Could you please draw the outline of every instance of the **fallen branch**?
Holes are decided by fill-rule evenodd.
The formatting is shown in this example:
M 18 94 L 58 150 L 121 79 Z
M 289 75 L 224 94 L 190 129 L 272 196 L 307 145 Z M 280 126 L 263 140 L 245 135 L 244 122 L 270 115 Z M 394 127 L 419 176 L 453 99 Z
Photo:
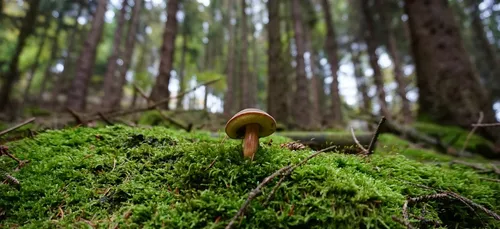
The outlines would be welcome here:
M 484 180 L 489 181 L 500 183 L 500 179 L 496 179 L 488 178 L 481 177 L 480 179 Z
M 256 196 L 262 192 L 262 188 L 268 183 L 278 176 L 282 174 L 282 179 L 290 174 L 298 167 L 306 163 L 311 159 L 319 155 L 320 154 L 335 148 L 338 146 L 331 146 L 316 152 L 312 154 L 298 163 L 292 166 L 290 165 L 283 167 L 264 179 L 256 188 L 251 191 L 247 199 L 241 207 L 235 216 L 234 216 L 226 227 L 226 229 L 232 228 L 234 224 L 239 217 L 244 215 L 246 209 L 250 203 Z M 272 189 L 277 191 L 277 187 L 280 182 Z
M 493 169 L 488 169 L 478 164 L 471 163 L 463 161 L 456 160 L 452 160 L 454 161 L 449 162 L 450 165 L 457 164 L 469 167 L 479 171 L 479 172 L 484 173 L 493 173 L 497 175 L 500 175 L 500 171 L 492 164 Z
M 113 123 L 108 119 L 104 116 L 105 115 L 101 113 L 103 112 L 98 112 L 98 114 L 103 121 L 108 125 L 113 125 Z
M 479 209 L 495 219 L 500 221 L 500 216 L 494 212 L 479 204 L 478 204 L 471 200 L 458 194 L 453 192 L 446 191 L 444 192 L 430 195 L 426 195 L 407 199 L 403 205 L 402 211 L 403 215 L 403 224 L 408 228 L 413 228 L 409 221 L 408 205 L 431 200 L 435 199 L 452 198 L 456 199 L 460 201 L 469 207 L 474 210 L 472 207 Z
M 367 149 L 363 147 L 356 137 L 354 131 L 352 127 L 351 126 L 351 131 L 352 137 L 358 147 L 365 153 L 369 152 L 368 151 Z
M 84 121 L 85 120 L 81 118 L 79 114 L 77 114 L 77 112 L 72 109 L 68 107 L 65 108 L 68 110 L 68 111 L 75 119 L 78 123 L 79 124 L 84 125 L 87 123 Z
M 9 152 L 8 147 L 0 145 L 0 156 L 5 155 L 11 158 L 17 162 L 18 162 L 18 167 L 15 169 L 17 170 L 21 168 L 27 163 L 30 161 L 24 161 L 17 158 Z
M 0 136 L 4 135 L 14 130 L 19 128 L 32 122 L 37 118 L 33 117 L 31 118 L 26 120 L 14 126 L 0 132 Z
M 472 124 L 473 127 L 495 127 L 500 126 L 500 123 L 486 123 L 482 124 Z
M 478 126 L 474 126 L 472 130 L 471 130 L 467 136 L 467 137 L 461 150 L 461 152 L 462 154 L 465 150 L 467 146 L 470 139 L 475 132 Z M 481 124 L 482 120 L 483 120 L 484 116 L 483 112 L 481 112 L 480 111 L 479 116 L 477 123 L 478 125 Z
M 367 154 L 373 154 L 373 151 L 375 146 L 378 139 L 378 137 L 380 132 L 380 128 L 384 123 L 386 120 L 386 119 L 383 115 L 379 122 L 371 140 L 370 144 L 367 150 Z
M 175 96 L 164 99 L 142 108 L 137 108 L 119 111 L 114 112 L 114 111 L 103 113 L 105 115 L 109 118 L 113 118 L 127 115 L 136 113 L 143 112 L 155 109 L 158 107 L 167 103 L 172 99 L 175 99 L 180 97 L 186 94 L 194 91 L 200 87 L 209 85 L 214 83 L 220 80 L 220 78 L 214 80 L 208 81 L 204 83 L 197 85 L 191 89 L 180 93 Z M 89 121 L 99 118 L 98 114 L 94 114 L 89 116 L 93 117 L 88 120 Z

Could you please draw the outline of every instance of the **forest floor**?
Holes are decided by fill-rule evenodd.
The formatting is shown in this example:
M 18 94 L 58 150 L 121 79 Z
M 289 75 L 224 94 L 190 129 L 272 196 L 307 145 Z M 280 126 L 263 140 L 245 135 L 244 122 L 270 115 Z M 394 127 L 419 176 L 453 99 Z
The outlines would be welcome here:
M 76 126 L 55 130 L 45 130 L 17 140 L 8 134 L 1 137 L 10 139 L 2 150 L 26 162 L 20 168 L 18 163 L 5 155 L 0 157 L 0 169 L 4 174 L 4 184 L 0 184 L 0 228 L 49 228 L 85 227 L 98 228 L 232 228 L 397 228 L 500 228 L 500 163 L 477 156 L 470 158 L 459 158 L 404 140 L 398 136 L 386 133 L 380 134 L 374 153 L 370 155 L 355 153 L 349 147 L 322 152 L 308 148 L 293 151 L 281 144 L 294 141 L 277 133 L 260 140 L 260 147 L 253 161 L 241 157 L 242 150 L 241 141 L 224 138 L 223 132 L 215 136 L 212 132 L 194 128 L 191 132 L 161 126 L 147 127 L 132 127 L 119 125 Z M 416 128 L 430 134 L 434 132 L 447 133 L 441 138 L 459 149 L 465 144 L 467 132 L 457 129 L 419 123 Z M 467 143 L 470 150 L 486 141 L 474 135 Z M 31 133 L 29 125 L 20 128 L 16 133 Z

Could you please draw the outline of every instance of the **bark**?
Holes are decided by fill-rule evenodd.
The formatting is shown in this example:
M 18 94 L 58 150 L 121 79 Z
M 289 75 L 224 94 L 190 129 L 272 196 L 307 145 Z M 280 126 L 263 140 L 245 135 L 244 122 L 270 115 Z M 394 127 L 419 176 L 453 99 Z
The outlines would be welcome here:
M 75 19 L 75 23 L 68 38 L 69 40 L 68 46 L 66 51 L 67 55 L 64 61 L 64 68 L 62 72 L 59 86 L 53 87 L 51 95 L 52 104 L 53 108 L 58 107 L 58 97 L 61 92 L 67 86 L 70 76 L 71 72 L 70 68 L 74 70 L 72 65 L 73 65 L 74 54 L 76 42 L 76 38 L 79 31 L 78 27 L 78 23 L 76 20 L 80 17 L 82 12 L 83 6 L 80 5 Z
M 337 73 L 339 66 L 338 50 L 338 46 L 336 40 L 336 34 L 332 16 L 331 14 L 329 0 L 322 0 L 321 2 L 323 10 L 324 19 L 326 23 L 327 35 L 325 43 L 325 47 L 327 54 L 328 63 L 329 63 L 333 80 L 330 86 L 331 96 L 331 117 L 328 119 L 332 122 L 328 124 L 335 125 L 339 126 L 343 124 L 343 120 L 341 107 L 342 103 L 340 96 L 339 89 L 338 75 Z
M 127 0 L 122 0 L 121 9 L 117 19 L 117 24 L 113 40 L 113 44 L 112 48 L 111 53 L 108 59 L 106 71 L 104 76 L 104 80 L 103 85 L 104 95 L 101 101 L 101 108 L 105 110 L 113 110 L 113 101 L 116 96 L 116 86 L 119 76 L 118 68 L 119 68 L 117 61 L 118 59 L 123 57 L 123 50 L 121 47 L 123 35 L 123 29 L 125 22 L 125 18 L 127 11 L 128 3 L 127 5 Z M 124 46 L 128 49 L 130 47 Z
M 387 9 L 385 0 L 377 0 L 377 4 L 379 9 L 380 21 L 381 22 L 385 32 L 387 41 L 387 47 L 388 51 L 393 63 L 394 72 L 395 80 L 397 84 L 396 92 L 401 99 L 402 105 L 402 111 L 403 119 L 405 124 L 409 124 L 412 120 L 412 114 L 410 106 L 410 102 L 406 96 L 406 84 L 402 67 L 401 58 L 398 52 L 397 47 L 394 30 L 391 25 L 391 24 L 387 19 L 389 18 L 387 14 L 388 11 L 383 9 Z
M 356 79 L 358 92 L 361 94 L 362 102 L 363 106 L 362 107 L 363 111 L 366 112 L 371 113 L 372 108 L 371 99 L 368 95 L 368 90 L 366 77 L 364 74 L 361 63 L 360 58 L 361 55 L 360 50 L 353 50 L 351 45 L 350 44 L 351 60 L 352 61 L 354 68 L 354 74 Z
M 253 27 L 251 38 L 252 36 L 252 53 L 253 61 L 252 59 L 253 69 L 253 74 L 250 75 L 250 80 L 249 84 L 250 90 L 250 104 L 253 104 L 253 106 L 257 107 L 258 103 L 258 90 L 259 92 L 258 84 L 259 86 L 258 79 L 259 74 L 258 67 L 258 59 L 259 53 L 258 55 L 257 41 L 257 37 L 254 36 L 255 28 L 255 26 L 251 26 Z
M 181 61 L 179 71 L 179 91 L 180 93 L 184 92 L 186 87 L 185 84 L 184 74 L 185 70 L 186 55 L 187 49 L 187 33 L 185 28 L 183 31 L 182 40 Z M 184 95 L 181 95 L 177 100 L 176 109 L 183 109 L 182 103 L 184 99 Z
M 40 38 L 40 41 L 38 45 L 38 49 L 36 54 L 35 57 L 35 61 L 32 66 L 31 66 L 29 75 L 27 80 L 27 84 L 23 94 L 23 105 L 24 103 L 25 105 L 28 100 L 29 95 L 31 86 L 36 72 L 40 63 L 40 57 L 44 47 L 46 39 L 48 29 L 44 26 L 43 32 Z
M 226 92 L 224 96 L 224 116 L 230 118 L 234 111 L 234 96 L 235 98 L 234 87 L 235 83 L 234 79 L 235 67 L 234 69 L 235 46 L 235 25 L 232 25 L 231 22 L 233 15 L 234 1 L 229 1 L 229 17 L 228 15 L 229 21 L 228 25 L 229 27 L 229 41 L 227 65 L 227 88 Z
M 170 80 L 170 71 L 174 68 L 172 68 L 174 59 L 175 43 L 175 39 L 177 34 L 177 30 L 178 24 L 176 16 L 179 8 L 179 0 L 169 0 L 167 6 L 167 21 L 165 25 L 165 29 L 163 37 L 163 42 L 161 50 L 161 58 L 159 70 L 159 74 L 156 79 L 156 82 L 151 93 L 150 98 L 154 101 L 159 101 L 169 97 L 170 93 L 168 88 Z M 168 110 L 168 103 L 163 108 Z
M 377 41 L 375 35 L 375 24 L 371 10 L 370 11 L 369 1 L 361 1 L 363 16 L 366 27 L 366 29 L 364 32 L 364 38 L 367 45 L 370 65 L 373 70 L 373 76 L 377 91 L 378 102 L 381 110 L 381 114 L 384 115 L 387 119 L 391 119 L 391 115 L 385 98 L 386 94 L 384 89 L 384 85 L 383 76 L 379 65 L 378 64 L 378 56 L 376 53 L 377 46 Z
M 255 107 L 255 104 L 251 104 L 251 92 L 250 85 L 252 76 L 249 74 L 248 67 L 248 25 L 247 16 L 245 10 L 247 7 L 246 0 L 241 0 L 241 42 L 240 65 L 240 89 L 241 93 L 240 102 L 240 110 L 246 108 Z
M 4 80 L 0 92 L 0 112 L 5 110 L 9 102 L 11 92 L 15 82 L 19 79 L 19 72 L 18 65 L 21 54 L 25 46 L 27 38 L 33 33 L 36 20 L 38 13 L 39 0 L 34 0 L 30 1 L 29 8 L 23 20 L 22 24 L 15 49 L 9 64 L 7 72 L 4 76 Z
M 86 107 L 86 99 L 88 91 L 88 85 L 93 72 L 93 70 L 95 63 L 97 47 L 100 40 L 101 40 L 104 22 L 104 16 L 107 6 L 107 0 L 99 0 L 96 12 L 92 21 L 91 29 L 88 35 L 80 56 L 77 62 L 77 66 L 75 78 L 72 81 L 71 87 L 68 92 L 68 98 L 65 105 L 75 111 L 84 111 Z
M 126 76 L 127 72 L 131 65 L 132 59 L 133 54 L 135 49 L 137 27 L 139 23 L 141 9 L 143 0 L 134 0 L 134 6 L 132 10 L 131 21 L 130 21 L 125 43 L 125 50 L 122 56 L 123 58 L 123 65 L 119 69 L 119 75 L 117 83 L 114 84 L 114 91 L 115 91 L 111 105 L 115 109 L 120 108 L 120 103 L 122 99 L 123 95 L 123 88 L 126 83 Z
M 303 30 L 302 25 L 302 21 L 300 1 L 298 0 L 292 0 L 292 18 L 294 25 L 294 33 L 296 49 L 297 50 L 296 54 L 296 90 L 294 95 L 293 104 L 296 104 L 292 109 L 292 114 L 294 118 L 294 122 L 297 128 L 304 129 L 308 129 L 311 123 L 310 116 L 309 84 L 308 80 L 306 76 L 305 67 L 304 57 L 305 47 Z
M 46 65 L 44 72 L 44 76 L 41 82 L 41 85 L 38 96 L 38 99 L 41 103 L 43 100 L 43 94 L 45 93 L 47 85 L 51 79 L 51 77 L 55 84 L 57 80 L 57 79 L 54 80 L 55 77 L 52 72 L 51 69 L 53 67 L 54 61 L 58 58 L 59 50 L 59 38 L 63 28 L 64 19 L 64 15 L 62 12 L 59 16 L 57 26 L 52 42 L 50 50 L 51 50 L 51 54 L 49 60 Z M 52 75 L 53 77 L 50 76 Z
M 322 126 L 320 125 L 321 121 L 322 113 L 320 109 L 319 98 L 319 93 L 320 89 L 318 83 L 319 85 L 319 80 L 317 75 L 312 71 L 314 64 L 311 40 L 311 33 L 309 25 L 304 25 L 304 35 L 305 48 L 309 55 L 308 60 L 311 73 L 311 78 L 309 82 L 310 86 L 309 88 L 311 93 L 310 96 L 311 101 L 310 108 L 311 106 L 310 121 L 311 121 L 310 126 L 311 129 L 318 129 Z
M 207 110 L 208 108 L 208 96 L 210 91 L 208 86 L 205 86 L 204 89 L 204 97 L 203 110 Z
M 284 52 L 283 48 L 281 33 L 280 6 L 281 1 L 277 0 L 272 1 L 267 1 L 267 7 L 269 14 L 269 20 L 267 28 L 269 47 L 267 51 L 268 57 L 268 79 L 267 102 L 267 110 L 271 116 L 275 118 L 277 122 L 286 124 L 288 120 L 287 85 L 287 75 L 284 68 L 285 62 L 283 54 Z
M 419 90 L 419 115 L 445 125 L 456 125 L 469 129 L 471 124 L 477 122 L 480 110 L 484 113 L 484 123 L 496 121 L 491 102 L 488 98 L 480 84 L 479 77 L 473 73 L 473 67 L 464 46 L 456 21 L 447 1 L 417 1 L 405 0 L 405 10 L 409 18 L 409 24 L 412 41 L 412 51 L 416 65 L 417 83 Z M 478 133 L 489 139 L 495 140 L 500 144 L 500 131 L 489 128 L 479 128 Z

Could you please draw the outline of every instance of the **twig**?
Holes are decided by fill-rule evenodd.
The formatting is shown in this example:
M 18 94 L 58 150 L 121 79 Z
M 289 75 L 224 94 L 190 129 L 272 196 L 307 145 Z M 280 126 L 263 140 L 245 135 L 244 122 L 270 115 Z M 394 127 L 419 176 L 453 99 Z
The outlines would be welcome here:
M 292 173 L 296 168 L 304 164 L 311 159 L 319 155 L 320 154 L 333 149 L 337 147 L 337 146 L 334 145 L 323 149 L 312 154 L 300 162 L 295 165 L 291 167 L 286 171 L 285 172 L 280 179 L 273 188 L 272 190 L 266 199 L 264 205 L 267 205 L 270 200 L 271 200 L 275 193 L 278 189 L 286 177 Z
M 86 122 L 80 117 L 81 116 L 77 114 L 76 111 L 75 111 L 72 109 L 68 107 L 65 108 L 68 110 L 68 111 L 75 119 L 78 123 L 84 125 Z
M 408 229 L 411 225 L 409 221 L 408 209 L 408 205 L 420 202 L 427 201 L 433 199 L 438 199 L 448 197 L 448 193 L 444 192 L 446 193 L 440 193 L 429 195 L 421 196 L 407 199 L 403 205 L 402 211 L 403 215 L 403 220 L 405 227 L 406 225 Z
M 493 173 L 499 175 L 500 175 L 500 171 L 492 164 L 493 169 L 488 169 L 476 164 L 462 161 L 456 160 L 454 160 L 450 162 L 450 165 L 457 164 L 463 165 L 480 171 L 480 172 L 489 173 Z
M 353 129 L 351 126 L 351 133 L 354 140 L 357 145 L 361 150 L 362 148 L 363 153 L 365 153 L 365 154 L 369 151 L 366 148 L 365 149 L 356 137 Z
M 26 160 L 24 161 L 17 158 L 9 152 L 8 147 L 0 145 L 0 156 L 3 155 L 5 155 L 11 158 L 17 162 L 18 162 L 18 167 L 14 170 L 17 170 L 24 166 L 24 164 L 28 163 L 29 161 Z
M 276 177 L 285 171 L 291 168 L 291 165 L 284 167 L 275 172 L 271 175 L 267 177 L 254 189 L 250 192 L 248 198 L 240 208 L 238 212 L 234 216 L 225 228 L 228 229 L 232 228 L 234 224 L 238 218 L 239 217 L 244 215 L 246 209 L 250 203 L 252 199 L 253 199 L 259 194 L 262 192 L 262 188 Z
M 394 221 L 399 223 L 407 227 L 407 229 L 413 229 L 414 227 L 409 224 L 407 226 L 406 223 L 405 224 L 404 219 L 399 218 L 395 216 L 392 216 L 392 218 Z
M 500 126 L 500 123 L 486 123 L 482 124 L 472 124 L 473 127 L 495 127 Z
M 113 125 L 113 123 L 108 119 L 104 116 L 105 115 L 101 113 L 103 112 L 98 112 L 98 114 L 103 121 L 108 125 Z
M 205 171 L 206 171 L 213 167 L 213 166 L 218 158 L 218 155 L 210 164 L 206 169 L 205 167 Z
M 489 181 L 500 183 L 500 179 L 496 179 L 488 178 L 481 177 L 480 179 L 484 180 Z
M 114 112 L 110 112 L 104 113 L 108 118 L 112 118 L 116 117 L 123 116 L 135 113 L 142 112 L 154 109 L 164 104 L 169 102 L 171 99 L 175 99 L 180 97 L 197 89 L 200 87 L 215 83 L 216 82 L 220 80 L 220 78 L 214 80 L 208 81 L 204 83 L 197 85 L 191 89 L 184 92 L 180 93 L 175 96 L 164 99 L 147 106 L 148 107 L 130 109 Z M 94 116 L 96 115 L 91 115 Z
M 133 84 L 134 89 L 139 93 L 139 95 L 145 99 L 146 99 L 147 104 L 149 105 L 150 101 L 149 97 L 145 94 L 143 90 L 142 90 L 135 84 Z
M 31 118 L 26 120 L 21 123 L 18 124 L 14 126 L 0 132 L 0 136 L 4 135 L 14 130 L 19 128 L 32 122 L 37 118 L 33 117 Z
M 453 197 L 464 202 L 473 206 L 483 211 L 497 220 L 500 221 L 500 216 L 494 212 L 488 209 L 481 205 L 476 203 L 471 200 L 456 193 L 452 192 L 448 192 L 448 195 Z
M 378 139 L 378 137 L 380 133 L 380 128 L 386 120 L 386 119 L 383 115 L 382 117 L 378 124 L 372 139 L 367 150 L 367 154 L 373 154 L 373 150 L 375 146 Z
M 461 152 L 462 153 L 464 152 L 467 146 L 470 139 L 475 132 L 478 127 L 479 126 L 474 126 L 472 130 L 471 130 L 467 136 L 467 137 L 462 147 Z M 477 123 L 477 124 L 481 124 L 482 120 L 483 122 L 484 115 L 482 111 L 479 113 L 479 117 Z

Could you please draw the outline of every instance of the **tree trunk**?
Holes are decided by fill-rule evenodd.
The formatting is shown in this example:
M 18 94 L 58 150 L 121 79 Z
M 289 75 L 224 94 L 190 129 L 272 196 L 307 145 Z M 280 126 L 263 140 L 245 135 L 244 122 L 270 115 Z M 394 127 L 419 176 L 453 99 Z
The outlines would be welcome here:
M 77 66 L 76 75 L 72 82 L 71 86 L 68 92 L 68 98 L 66 102 L 66 106 L 76 111 L 84 111 L 86 107 L 86 99 L 88 91 L 88 84 L 92 75 L 96 57 L 97 45 L 101 39 L 104 22 L 104 16 L 107 6 L 107 0 L 98 0 L 98 4 L 96 12 L 92 21 L 91 29 L 86 40 L 81 54 L 77 62 Z
M 50 76 L 53 74 L 51 71 L 54 61 L 58 58 L 59 50 L 59 38 L 63 28 L 64 19 L 64 15 L 62 12 L 59 16 L 56 31 L 55 31 L 51 46 L 51 53 L 50 58 L 46 65 L 44 72 L 44 76 L 41 82 L 41 85 L 38 96 L 38 100 L 39 102 L 43 102 L 43 95 L 46 91 L 47 83 L 52 80 L 56 83 L 57 79 L 52 79 L 55 78 Z
M 4 81 L 1 88 L 0 93 L 0 112 L 5 110 L 9 102 L 11 92 L 15 82 L 19 77 L 18 61 L 19 63 L 20 56 L 25 46 L 27 38 L 32 34 L 38 13 L 39 0 L 30 1 L 30 7 L 23 20 L 19 35 L 18 37 L 17 44 L 9 64 L 8 69 L 4 77 Z
M 332 102 L 331 111 L 332 111 L 331 116 L 328 120 L 332 122 L 328 124 L 335 126 L 340 126 L 343 124 L 343 120 L 341 107 L 342 103 L 340 96 L 339 89 L 338 75 L 337 73 L 339 66 L 338 53 L 338 46 L 336 40 L 336 34 L 332 16 L 331 14 L 329 0 L 322 0 L 322 4 L 324 19 L 326 23 L 327 35 L 325 43 L 325 48 L 326 50 L 333 80 L 330 87 L 331 95 L 331 104 Z
M 485 64 L 481 64 L 486 67 L 485 69 L 489 74 L 487 75 L 485 84 L 489 86 L 488 87 L 493 89 L 493 94 L 495 94 L 499 97 L 498 93 L 500 93 L 500 70 L 499 61 L 495 51 L 496 49 L 489 43 L 480 15 L 480 11 L 479 6 L 480 2 L 476 0 L 466 0 L 467 4 L 470 9 L 470 16 L 472 19 L 472 26 L 474 33 L 474 37 L 478 39 L 475 40 L 477 45 L 478 53 L 482 53 L 483 57 L 480 61 Z
M 386 14 L 389 12 L 383 9 L 387 9 L 385 0 L 377 0 L 376 4 L 377 3 L 380 14 L 380 21 L 384 29 L 387 39 L 387 48 L 390 55 L 393 63 L 395 80 L 397 84 L 396 92 L 401 99 L 402 105 L 402 111 L 403 119 L 405 124 L 409 124 L 412 120 L 412 114 L 410 106 L 410 102 L 406 96 L 406 84 L 402 67 L 401 59 L 397 49 L 397 45 L 394 34 L 394 30 Z
M 491 103 L 480 84 L 479 77 L 473 74 L 472 66 L 462 40 L 456 21 L 447 1 L 417 1 L 405 0 L 405 11 L 408 16 L 412 42 L 412 50 L 416 65 L 417 82 L 419 89 L 419 116 L 423 116 L 438 123 L 456 125 L 469 129 L 471 124 L 477 122 L 480 111 L 484 112 L 484 122 L 496 122 Z M 500 145 L 500 133 L 497 129 L 485 128 L 479 128 L 478 133 L 491 140 L 496 140 Z
M 287 84 L 288 84 L 287 76 L 284 65 L 285 63 L 283 53 L 289 50 L 283 50 L 283 47 L 281 34 L 280 1 L 278 0 L 267 1 L 267 7 L 269 14 L 269 20 L 267 28 L 269 47 L 267 51 L 268 57 L 268 71 L 267 110 L 271 116 L 275 118 L 277 122 L 285 124 L 288 122 Z
M 366 29 L 364 33 L 364 38 L 367 45 L 370 65 L 373 70 L 373 76 L 377 91 L 378 102 L 380 107 L 381 113 L 383 115 L 388 119 L 391 119 L 391 115 L 385 98 L 386 94 L 384 88 L 384 82 L 382 73 L 379 65 L 378 64 L 378 56 L 376 53 L 377 45 L 377 41 L 375 35 L 375 30 L 376 32 L 373 16 L 370 10 L 369 1 L 363 0 L 361 2 L 363 15 L 366 26 Z
M 67 85 L 71 74 L 70 68 L 75 68 L 72 67 L 73 63 L 75 47 L 76 43 L 76 37 L 79 31 L 77 19 L 81 16 L 83 6 L 80 5 L 77 14 L 75 18 L 75 23 L 69 36 L 69 41 L 68 46 L 66 50 L 67 55 L 64 61 L 64 68 L 61 74 L 60 84 L 56 87 L 53 87 L 51 95 L 52 107 L 55 108 L 58 106 L 58 97 L 61 92 Z
M 259 53 L 258 55 L 257 40 L 257 36 L 256 38 L 254 34 L 255 32 L 255 26 L 252 26 L 252 35 L 251 33 L 252 41 L 252 54 L 253 61 L 252 59 L 253 68 L 252 66 L 253 71 L 250 75 L 250 80 L 249 84 L 250 90 L 250 103 L 255 107 L 259 106 L 258 105 L 258 95 L 259 87 L 258 89 L 259 82 L 258 75 L 259 77 L 258 66 L 258 59 Z
M 234 111 L 234 96 L 235 98 L 234 87 L 235 83 L 234 79 L 235 67 L 234 69 L 235 45 L 235 25 L 232 25 L 231 21 L 233 17 L 234 7 L 234 0 L 229 1 L 229 10 L 228 15 L 229 21 L 228 25 L 229 29 L 229 45 L 228 49 L 227 70 L 227 90 L 224 96 L 224 117 L 231 117 Z
M 354 67 L 354 74 L 356 79 L 358 92 L 361 94 L 362 104 L 363 104 L 362 108 L 364 112 L 372 113 L 372 108 L 371 99 L 368 95 L 368 93 L 367 80 L 363 70 L 362 67 L 360 59 L 361 54 L 359 49 L 355 51 L 352 49 L 352 45 L 350 45 L 351 59 L 352 62 Z
M 113 99 L 117 96 L 115 91 L 117 82 L 119 77 L 118 69 L 119 67 L 117 62 L 118 58 L 123 58 L 123 50 L 121 47 L 122 39 L 124 35 L 122 31 L 125 23 L 125 18 L 127 11 L 127 0 L 122 0 L 122 4 L 121 8 L 120 13 L 117 19 L 117 24 L 113 40 L 113 46 L 107 64 L 107 68 L 104 77 L 104 83 L 103 87 L 104 91 L 104 95 L 101 100 L 101 108 L 105 110 L 113 110 Z M 125 46 L 126 50 L 130 47 Z
M 292 18 L 294 25 L 294 34 L 296 49 L 296 90 L 294 95 L 293 104 L 296 104 L 292 109 L 292 114 L 294 118 L 294 123 L 297 128 L 304 129 L 308 129 L 311 123 L 310 116 L 309 84 L 308 80 L 306 76 L 305 68 L 304 55 L 305 49 L 304 36 L 302 26 L 301 6 L 299 0 L 292 0 Z
M 163 42 L 161 50 L 161 58 L 159 70 L 159 74 L 156 79 L 156 82 L 151 93 L 150 98 L 154 101 L 158 101 L 169 97 L 170 93 L 168 88 L 170 80 L 170 72 L 172 69 L 174 59 L 175 43 L 175 39 L 176 37 L 178 24 L 176 16 L 179 8 L 179 0 L 169 0 L 167 6 L 167 21 L 165 25 L 165 29 L 163 37 Z M 168 103 L 163 106 L 164 109 L 169 109 Z
M 246 0 L 241 0 L 241 31 L 241 42 L 240 65 L 240 89 L 241 93 L 240 102 L 240 110 L 247 108 L 254 107 L 254 104 L 251 104 L 250 94 L 251 90 L 250 91 L 251 76 L 248 71 L 248 25 L 247 16 L 245 10 L 247 7 Z
M 137 27 L 139 23 L 140 14 L 142 5 L 144 0 L 135 0 L 134 4 L 127 34 L 127 38 L 125 42 L 125 50 L 122 56 L 123 60 L 123 65 L 119 69 L 119 74 L 118 81 L 114 85 L 114 91 L 115 91 L 111 105 L 112 108 L 116 109 L 120 108 L 120 103 L 122 99 L 123 95 L 123 88 L 126 83 L 126 76 L 127 72 L 131 65 L 133 54 L 135 49 L 136 39 L 136 35 Z
M 178 77 L 179 83 L 179 93 L 181 93 L 185 91 L 186 90 L 185 83 L 184 75 L 185 69 L 186 56 L 187 48 L 187 33 L 185 28 L 183 29 L 182 42 L 181 61 L 179 71 L 179 79 Z M 184 95 L 181 95 L 177 100 L 176 109 L 183 109 L 183 105 Z M 183 25 L 186 26 L 188 25 Z
M 205 112 L 208 108 L 208 102 L 209 88 L 208 86 L 204 86 L 204 97 L 203 110 L 205 110 Z
M 35 61 L 31 67 L 27 82 L 27 84 L 23 94 L 23 106 L 27 103 L 31 86 L 36 72 L 40 63 L 40 58 L 46 39 L 48 29 L 44 25 L 43 33 L 40 38 L 40 43 L 39 43 L 37 52 L 35 56 Z M 49 24 L 48 22 L 47 25 Z
M 314 66 L 313 55 L 313 51 L 312 53 L 313 48 L 311 42 L 311 32 L 308 24 L 303 24 L 304 33 L 304 37 L 305 49 L 309 54 L 307 59 L 311 73 L 311 78 L 308 83 L 310 92 L 310 102 L 311 100 L 310 109 L 311 107 L 310 116 L 310 129 L 318 129 L 322 126 L 320 125 L 321 121 L 322 114 L 319 102 L 319 96 L 318 92 L 320 91 L 319 85 L 318 87 L 319 81 L 318 76 L 312 71 Z

